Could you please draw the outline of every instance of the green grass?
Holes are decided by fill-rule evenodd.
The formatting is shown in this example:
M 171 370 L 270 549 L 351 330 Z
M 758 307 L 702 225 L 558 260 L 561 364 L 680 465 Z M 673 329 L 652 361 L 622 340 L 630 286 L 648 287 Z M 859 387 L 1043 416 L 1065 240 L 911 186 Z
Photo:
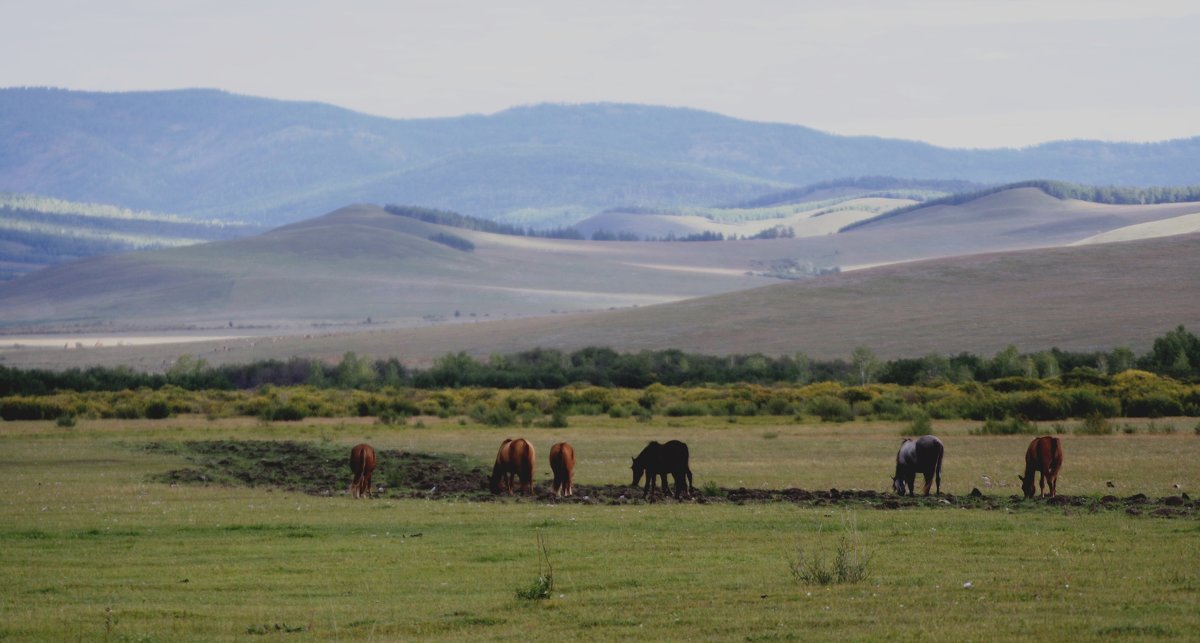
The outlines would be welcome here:
M 800 507 L 787 503 L 673 503 L 606 505 L 408 500 L 351 501 L 258 487 L 169 485 L 147 481 L 149 476 L 189 464 L 180 455 L 139 449 L 144 442 L 239 438 L 299 440 L 334 446 L 368 440 L 378 448 L 461 454 L 485 464 L 502 438 L 517 433 L 425 418 L 429 428 L 385 427 L 362 421 L 315 421 L 283 426 L 186 418 L 160 421 L 106 422 L 82 420 L 71 429 L 48 422 L 0 423 L 0 640 L 209 640 L 259 637 L 293 640 L 664 639 L 974 639 L 1146 637 L 1188 639 L 1199 629 L 1200 521 L 1084 511 L 1035 501 L 1015 512 L 926 507 L 887 511 Z M 735 426 L 707 417 L 639 424 L 630 419 L 572 418 L 570 429 L 524 429 L 541 451 L 537 479 L 547 485 L 544 448 L 564 437 L 576 446 L 578 484 L 628 483 L 628 457 L 650 438 L 680 437 L 690 444 L 697 487 L 709 480 L 730 486 L 885 489 L 900 424 L 795 426 L 751 418 Z M 1168 495 L 1200 488 L 1200 440 L 1192 432 L 1139 434 L 1063 437 L 1066 460 L 1059 484 L 1065 494 L 1102 494 L 1115 479 L 1118 494 Z M 1013 483 L 984 493 L 1007 495 L 1017 490 L 1015 475 L 1028 436 L 969 436 L 970 424 L 932 423 L 947 446 L 943 490 L 965 495 L 985 473 Z M 796 551 L 832 551 L 849 519 L 872 557 L 867 581 L 818 587 L 795 581 L 788 566 Z M 549 600 L 524 601 L 515 594 L 546 571 L 536 540 L 540 531 L 553 564 L 554 590 Z

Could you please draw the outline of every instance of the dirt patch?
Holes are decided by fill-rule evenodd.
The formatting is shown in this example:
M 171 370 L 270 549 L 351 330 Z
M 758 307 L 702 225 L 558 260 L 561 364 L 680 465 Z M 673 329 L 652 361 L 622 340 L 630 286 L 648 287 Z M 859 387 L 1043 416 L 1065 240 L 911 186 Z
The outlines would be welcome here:
M 806 506 L 898 510 L 921 507 L 1013 511 L 1056 509 L 1064 513 L 1112 511 L 1129 515 L 1169 518 L 1194 518 L 1200 515 L 1200 503 L 1185 495 L 1155 498 L 1137 494 L 1122 498 L 1115 496 L 1060 496 L 1027 500 L 1018 495 L 988 496 L 975 489 L 968 495 L 904 496 L 870 490 L 761 489 L 708 487 L 696 489 L 692 497 L 677 500 L 666 494 L 643 500 L 641 489 L 623 485 L 575 485 L 573 497 L 556 498 L 545 483 L 537 486 L 533 497 L 495 496 L 488 491 L 489 468 L 464 456 L 417 453 L 395 450 L 379 450 L 373 482 L 375 497 L 453 499 L 480 501 L 527 501 L 580 504 L 635 504 L 654 502 L 705 504 L 738 504 L 784 502 Z M 156 442 L 139 446 L 144 451 L 180 456 L 193 465 L 150 476 L 151 481 L 172 484 L 224 485 L 276 488 L 322 496 L 345 495 L 350 478 L 347 449 L 339 446 L 287 441 L 222 441 Z

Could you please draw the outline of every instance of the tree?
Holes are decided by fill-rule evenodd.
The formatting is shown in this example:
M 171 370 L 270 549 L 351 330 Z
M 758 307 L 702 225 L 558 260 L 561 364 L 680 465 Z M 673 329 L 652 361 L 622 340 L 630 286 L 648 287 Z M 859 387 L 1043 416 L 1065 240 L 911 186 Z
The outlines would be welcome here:
M 880 363 L 873 352 L 865 346 L 860 345 L 854 349 L 851 358 L 854 373 L 857 375 L 860 385 L 864 385 L 873 380 L 875 374 L 880 367 Z

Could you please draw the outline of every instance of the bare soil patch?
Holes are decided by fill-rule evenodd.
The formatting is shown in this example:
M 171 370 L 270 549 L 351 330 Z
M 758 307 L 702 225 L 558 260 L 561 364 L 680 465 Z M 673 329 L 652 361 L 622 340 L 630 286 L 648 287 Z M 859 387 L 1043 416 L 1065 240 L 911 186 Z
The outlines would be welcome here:
M 374 476 L 374 497 L 448 499 L 480 501 L 526 501 L 581 504 L 639 504 L 648 502 L 741 504 L 783 502 L 816 507 L 898 510 L 920 507 L 1010 511 L 1056 508 L 1067 514 L 1109 511 L 1135 516 L 1186 518 L 1200 517 L 1200 502 L 1185 494 L 1155 498 L 1140 493 L 1124 497 L 1068 496 L 1028 500 L 1019 495 L 999 496 L 982 494 L 977 488 L 967 495 L 897 496 L 892 493 L 867 490 L 754 489 L 713 487 L 697 488 L 690 498 L 677 499 L 661 493 L 649 499 L 642 498 L 642 489 L 624 485 L 574 485 L 574 496 L 560 499 L 552 494 L 548 485 L 538 485 L 533 497 L 495 496 L 488 491 L 489 470 L 483 465 L 456 454 L 432 454 L 380 449 Z M 181 456 L 193 465 L 150 476 L 151 481 L 158 483 L 266 487 L 323 496 L 345 495 L 350 478 L 347 450 L 341 446 L 288 441 L 220 440 L 214 441 L 152 442 L 138 446 L 143 451 Z

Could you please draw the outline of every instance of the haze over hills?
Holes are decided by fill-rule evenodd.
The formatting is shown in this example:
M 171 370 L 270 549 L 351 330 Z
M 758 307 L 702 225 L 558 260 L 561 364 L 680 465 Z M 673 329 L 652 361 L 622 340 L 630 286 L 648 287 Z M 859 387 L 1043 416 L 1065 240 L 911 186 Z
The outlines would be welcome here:
M 999 182 L 1041 177 L 1097 184 L 1151 185 L 1200 183 L 1200 137 L 1150 144 L 1124 144 L 1081 141 L 1050 143 L 1020 150 L 954 150 L 906 141 L 831 135 L 800 126 L 749 122 L 694 110 L 621 104 L 543 105 L 511 109 L 492 115 L 438 119 L 394 120 L 363 115 L 324 104 L 275 101 L 206 90 L 118 93 L 96 93 L 24 88 L 0 90 L 0 189 L 175 214 L 276 224 L 306 219 L 354 202 L 409 203 L 492 217 L 520 211 L 533 218 L 571 211 L 584 215 L 619 206 L 666 207 L 736 203 L 827 179 L 870 175 Z

